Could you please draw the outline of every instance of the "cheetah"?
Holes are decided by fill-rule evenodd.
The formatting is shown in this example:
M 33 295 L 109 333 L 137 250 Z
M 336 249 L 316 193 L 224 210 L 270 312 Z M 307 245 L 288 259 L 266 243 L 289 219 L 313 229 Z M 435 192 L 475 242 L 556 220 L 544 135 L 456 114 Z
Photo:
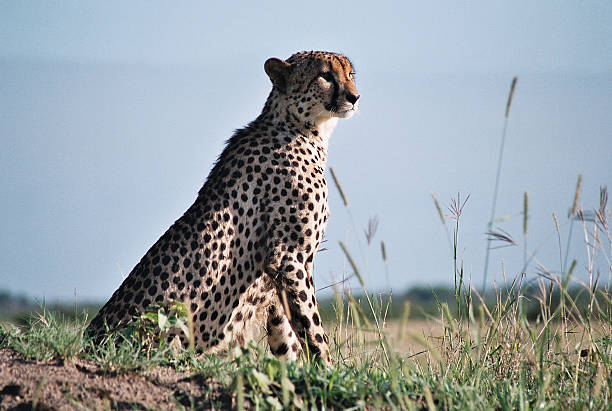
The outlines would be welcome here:
M 99 342 L 108 330 L 119 329 L 153 303 L 166 304 L 170 301 L 185 302 L 193 321 L 193 340 L 200 351 L 213 353 L 226 349 L 230 343 L 245 344 L 254 338 L 254 331 L 265 324 L 270 350 L 275 355 L 293 361 L 304 351 L 326 363 L 330 361 L 328 342 L 319 313 L 312 276 L 314 256 L 322 240 L 328 217 L 328 189 L 324 175 L 329 139 L 339 118 L 350 118 L 357 110 L 359 96 L 355 84 L 353 65 L 347 57 L 335 52 L 298 52 L 286 60 L 270 57 L 263 67 L 272 82 L 272 89 L 260 115 L 245 127 L 236 131 L 228 141 L 193 204 L 161 237 L 142 258 L 88 326 L 87 334 Z

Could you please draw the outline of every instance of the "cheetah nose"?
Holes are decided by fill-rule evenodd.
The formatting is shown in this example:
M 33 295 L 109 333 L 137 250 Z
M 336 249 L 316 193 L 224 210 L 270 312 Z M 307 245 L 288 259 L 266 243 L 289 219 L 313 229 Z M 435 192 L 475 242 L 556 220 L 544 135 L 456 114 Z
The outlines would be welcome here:
M 347 101 L 351 103 L 351 104 L 355 104 L 356 103 L 360 96 L 361 95 L 357 95 L 350 93 L 348 93 L 346 97 Z

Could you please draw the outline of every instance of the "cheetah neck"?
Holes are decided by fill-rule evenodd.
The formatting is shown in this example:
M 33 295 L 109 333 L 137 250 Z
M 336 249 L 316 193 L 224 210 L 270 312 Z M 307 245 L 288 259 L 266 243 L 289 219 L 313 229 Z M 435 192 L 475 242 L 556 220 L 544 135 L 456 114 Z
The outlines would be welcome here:
M 329 140 L 338 122 L 338 117 L 331 116 L 327 110 L 323 114 L 310 119 L 300 118 L 289 110 L 287 104 L 280 97 L 274 88 L 268 98 L 261 114 L 255 122 L 265 124 L 283 124 L 283 129 L 288 130 L 293 130 L 289 133 L 297 133 L 307 139 L 316 149 L 323 164 L 326 162 Z
M 329 140 L 338 122 L 338 117 L 334 117 L 326 114 L 307 121 L 302 121 L 294 115 L 290 114 L 287 108 L 284 104 L 274 104 L 274 90 L 266 103 L 262 113 L 256 122 L 261 123 L 276 123 L 280 120 L 291 126 L 300 131 L 300 133 L 309 138 L 315 140 L 315 144 L 327 152 Z
M 310 138 L 314 140 L 316 148 L 324 165 L 326 161 L 330 137 L 337 124 L 338 119 L 333 117 L 320 117 L 314 120 L 314 124 L 311 123 L 307 124 L 308 129 L 311 136 Z
M 325 116 L 316 120 L 314 125 L 319 135 L 325 142 L 326 146 L 338 122 L 338 117 L 329 117 Z

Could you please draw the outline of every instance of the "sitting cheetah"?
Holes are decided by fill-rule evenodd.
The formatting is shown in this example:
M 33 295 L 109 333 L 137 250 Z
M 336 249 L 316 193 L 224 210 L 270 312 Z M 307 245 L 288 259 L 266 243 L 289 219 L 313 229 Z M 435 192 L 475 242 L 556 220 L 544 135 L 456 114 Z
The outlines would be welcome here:
M 352 64 L 344 55 L 328 52 L 300 52 L 285 60 L 270 57 L 263 67 L 274 85 L 262 112 L 254 121 L 231 137 L 192 206 L 154 244 L 92 321 L 86 332 L 100 342 L 108 326 L 111 330 L 119 328 L 154 302 L 162 304 L 175 300 L 186 302 L 193 317 L 195 344 L 203 352 L 217 352 L 233 341 L 243 345 L 253 338 L 257 325 L 265 321 L 270 349 L 274 354 L 294 361 L 303 349 L 329 363 L 328 341 L 319 314 L 312 277 L 313 258 L 322 239 L 328 217 L 327 188 L 324 172 L 329 138 L 339 118 L 349 118 L 356 112 L 359 95 L 356 89 Z

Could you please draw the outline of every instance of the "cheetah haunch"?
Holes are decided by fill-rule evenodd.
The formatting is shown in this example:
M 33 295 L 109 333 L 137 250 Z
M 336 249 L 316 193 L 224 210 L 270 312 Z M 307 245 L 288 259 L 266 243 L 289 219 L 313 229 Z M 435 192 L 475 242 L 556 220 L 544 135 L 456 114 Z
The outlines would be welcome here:
M 225 348 L 232 340 L 242 345 L 253 338 L 257 326 L 265 320 L 271 353 L 294 360 L 302 349 L 329 362 L 328 340 L 319 315 L 312 277 L 313 258 L 322 239 L 328 216 L 327 186 L 324 174 L 329 138 L 339 118 L 349 118 L 355 113 L 359 96 L 355 87 L 353 66 L 346 56 L 329 52 L 300 52 L 285 61 L 275 58 L 268 59 L 263 67 L 274 85 L 260 116 L 246 127 L 235 132 L 210 173 L 195 202 L 149 250 L 88 326 L 88 334 L 100 342 L 108 327 L 112 330 L 118 329 L 153 303 L 163 304 L 173 300 L 184 301 L 193 315 L 194 340 L 198 348 L 206 352 L 216 352 Z

